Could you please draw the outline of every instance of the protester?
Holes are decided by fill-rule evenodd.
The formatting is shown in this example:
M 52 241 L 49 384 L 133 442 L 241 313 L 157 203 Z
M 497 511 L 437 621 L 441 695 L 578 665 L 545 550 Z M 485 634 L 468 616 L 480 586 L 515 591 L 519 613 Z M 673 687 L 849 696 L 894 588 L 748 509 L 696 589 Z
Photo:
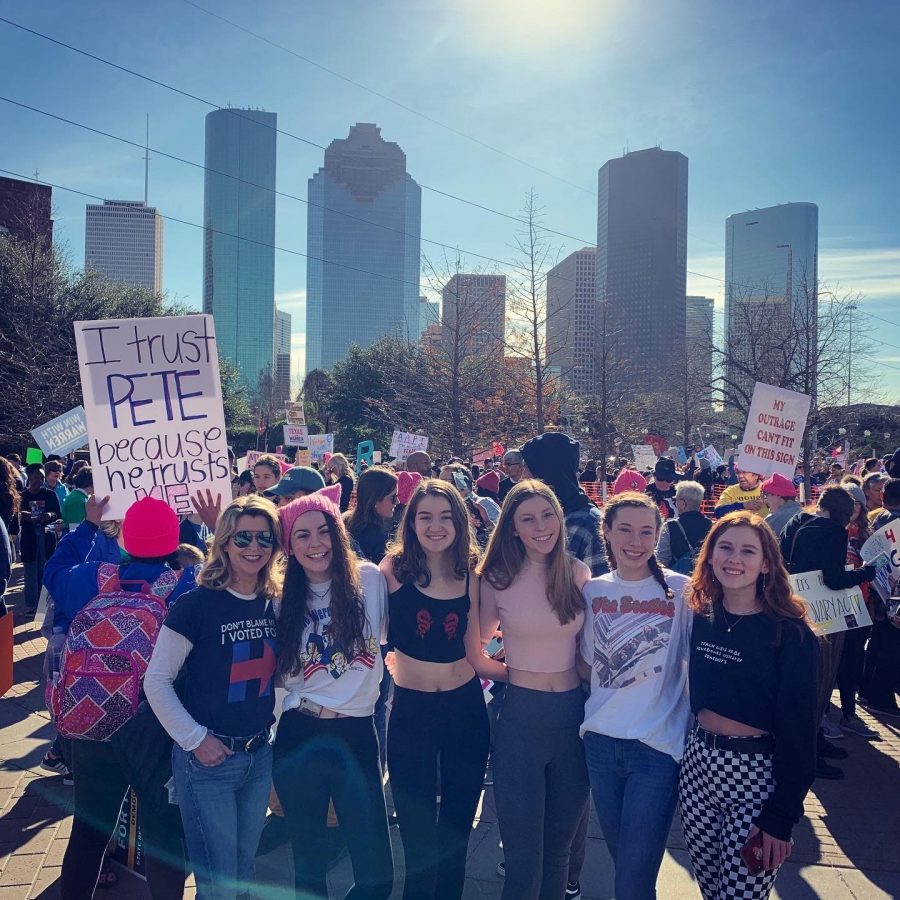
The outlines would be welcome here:
M 741 469 L 736 468 L 737 484 L 733 484 L 725 488 L 716 504 L 714 511 L 715 517 L 719 518 L 731 512 L 743 510 L 754 512 L 764 519 L 771 512 L 762 500 L 761 479 L 760 475 Z
M 503 678 L 503 665 L 481 654 L 478 583 L 474 571 L 476 552 L 467 512 L 458 491 L 441 480 L 425 480 L 417 486 L 405 511 L 396 540 L 380 565 L 390 591 L 388 640 L 395 648 L 395 691 L 388 735 L 387 760 L 406 864 L 404 900 L 459 900 L 463 891 L 468 840 L 482 787 L 489 745 L 488 719 L 479 676 Z
M 267 453 L 260 456 L 252 467 L 253 483 L 258 494 L 263 495 L 279 481 L 282 475 L 282 470 L 280 462 L 276 456 Z
M 417 473 L 423 478 L 430 478 L 434 476 L 432 468 L 432 460 L 428 453 L 424 451 L 415 451 L 406 458 L 405 466 L 407 472 L 413 473 Z
M 256 493 L 256 491 L 253 474 L 250 470 L 245 470 L 238 475 L 237 492 L 237 496 L 245 496 Z
M 72 483 L 72 488 L 62 505 L 61 516 L 64 527 L 73 532 L 85 518 L 87 500 L 93 493 L 93 475 L 90 466 L 83 466 L 74 476 Z
M 674 504 L 677 517 L 666 521 L 661 531 L 656 552 L 657 558 L 662 565 L 682 574 L 690 575 L 694 567 L 694 562 L 701 546 L 712 525 L 711 521 L 699 511 L 705 495 L 703 486 L 699 482 L 689 481 L 679 481 L 675 488 Z
M 523 476 L 523 471 L 524 459 L 521 451 L 513 449 L 506 452 L 503 457 L 503 467 L 506 474 L 501 480 L 497 491 L 499 500 L 501 504 L 507 495 Z
M 207 563 L 200 572 L 198 587 L 180 599 L 172 608 L 161 631 L 145 679 L 146 698 L 173 741 L 172 765 L 176 795 L 199 898 L 234 898 L 248 891 L 252 882 L 254 858 L 264 821 L 272 774 L 271 727 L 273 723 L 276 641 L 275 600 L 277 596 L 276 568 L 281 558 L 279 521 L 274 505 L 262 497 L 245 497 L 232 501 L 219 517 Z
M 21 499 L 21 493 L 17 474 L 13 465 L 5 458 L 0 455 L 0 518 L 10 534 L 18 534 L 19 518 Z
M 596 460 L 591 459 L 586 461 L 585 465 L 579 476 L 579 482 L 584 483 L 592 483 L 598 481 L 597 464 Z
M 0 519 L 0 618 L 7 615 L 8 611 L 4 600 L 5 592 L 11 576 L 13 559 L 13 552 L 6 525 L 1 516 Z
M 325 487 L 325 481 L 318 471 L 308 466 L 294 466 L 285 471 L 278 483 L 269 488 L 267 492 L 279 507 L 283 506 L 295 499 L 318 491 Z
M 647 481 L 645 477 L 634 468 L 631 463 L 626 463 L 619 473 L 614 482 L 612 492 L 615 495 L 626 492 L 644 492 L 647 487 Z
M 864 478 L 862 487 L 866 498 L 866 506 L 869 514 L 873 516 L 879 512 L 883 506 L 883 494 L 885 486 L 889 480 L 889 476 L 881 472 L 875 472 L 868 475 Z
M 166 784 L 172 777 L 172 742 L 151 709 L 143 702 L 136 713 L 106 741 L 79 739 L 71 741 L 74 781 L 74 818 L 61 872 L 61 895 L 69 900 L 90 900 L 98 882 L 106 846 L 117 825 L 122 800 L 130 785 L 139 803 L 148 882 L 153 898 L 181 898 L 186 878 L 182 829 L 175 807 L 170 804 Z M 54 627 L 65 635 L 74 619 L 96 595 L 103 596 L 106 585 L 130 586 L 150 585 L 170 606 L 194 586 L 193 570 L 187 570 L 178 578 L 167 563 L 178 544 L 178 518 L 165 502 L 149 497 L 132 504 L 127 511 L 120 530 L 129 561 L 121 566 L 83 561 L 92 550 L 90 535 L 97 532 L 108 497 L 87 500 L 85 521 L 74 531 L 64 536 L 46 567 L 45 585 L 54 599 Z
M 367 469 L 358 479 L 356 504 L 353 510 L 344 514 L 344 523 L 348 531 L 357 542 L 364 558 L 376 564 L 380 563 L 386 551 L 389 529 L 398 497 L 397 493 L 398 477 L 387 468 L 378 466 Z
M 61 509 L 69 492 L 65 484 L 61 479 L 63 468 L 62 464 L 57 460 L 51 460 L 46 462 L 44 467 L 45 475 L 45 486 L 56 494 Z
M 685 838 L 698 884 L 705 900 L 731 897 L 768 898 L 780 867 L 792 852 L 791 831 L 803 814 L 803 800 L 813 780 L 816 718 L 816 641 L 805 620 L 807 606 L 793 594 L 774 534 L 758 515 L 745 511 L 729 514 L 714 525 L 702 549 L 687 597 L 694 613 L 690 661 L 690 701 L 696 720 L 690 732 L 681 771 L 680 806 Z M 760 842 L 762 871 L 752 873 L 742 857 L 742 848 L 756 839 Z
M 341 490 L 340 511 L 344 514 L 349 508 L 350 502 L 354 487 L 354 483 L 349 462 L 346 456 L 340 452 L 332 455 L 327 464 L 326 469 L 335 483 L 340 484 Z
M 379 645 L 385 634 L 387 607 L 386 581 L 374 564 L 358 560 L 352 552 L 337 504 L 323 492 L 302 497 L 281 508 L 279 512 L 289 554 L 278 626 L 278 669 L 287 692 L 275 742 L 275 785 L 282 803 L 291 838 L 296 896 L 326 897 L 327 813 L 332 799 L 353 866 L 355 884 L 347 896 L 386 900 L 393 886 L 393 866 L 373 713 L 383 669 Z M 359 492 L 367 496 L 377 482 L 392 473 L 373 467 L 359 477 Z
M 20 543 L 21 559 L 24 569 L 24 590 L 23 597 L 26 614 L 33 615 L 37 609 L 46 563 L 56 547 L 55 535 L 47 531 L 47 526 L 58 519 L 61 511 L 56 493 L 45 486 L 45 474 L 41 465 L 35 463 L 26 467 L 27 485 L 20 493 Z
M 900 518 L 900 478 L 891 478 L 885 482 L 882 489 L 881 500 L 882 508 L 871 520 L 871 529 L 873 533 L 882 528 L 890 522 Z
M 22 459 L 18 453 L 11 453 L 6 456 L 9 463 L 13 468 L 13 473 L 18 483 L 20 489 L 27 487 L 27 478 L 22 467 Z
M 691 617 L 682 595 L 688 580 L 685 576 L 663 571 L 654 555 L 662 523 L 658 506 L 646 494 L 626 493 L 613 497 L 603 510 L 603 532 L 611 573 L 590 580 L 583 591 L 589 608 L 581 638 L 582 677 L 591 679 L 582 732 L 595 810 L 615 866 L 614 893 L 617 898 L 652 898 L 676 803 L 679 768 L 690 713 L 686 686 Z
M 566 554 L 563 511 L 551 489 L 538 480 L 522 480 L 510 491 L 481 566 L 481 634 L 485 640 L 501 625 L 509 685 L 497 726 L 493 752 L 494 794 L 507 868 L 502 897 L 512 900 L 566 896 L 570 849 L 590 792 L 579 728 L 584 716 L 584 698 L 576 666 L 577 644 L 585 613 L 581 590 L 591 574 L 585 565 Z
M 664 519 L 675 515 L 674 503 L 675 487 L 678 477 L 674 461 L 665 456 L 657 460 L 653 472 L 653 481 L 645 487 L 645 492 L 660 508 Z
M 797 500 L 797 489 L 791 480 L 780 474 L 776 473 L 761 484 L 761 497 L 763 502 L 771 512 L 764 519 L 776 536 L 779 536 L 786 525 L 794 516 L 801 512 L 801 507 Z
M 490 499 L 499 506 L 503 502 L 499 496 L 500 476 L 491 469 L 480 476 L 475 483 L 477 496 Z
M 489 536 L 500 514 L 500 506 L 490 498 L 476 496 L 472 490 L 472 480 L 470 472 L 462 463 L 455 462 L 444 466 L 440 473 L 440 479 L 453 485 L 459 493 L 467 509 L 478 547 L 485 547 Z
M 694 480 L 703 486 L 705 494 L 705 499 L 712 499 L 713 495 L 713 488 L 715 481 L 715 476 L 712 470 L 709 460 L 705 458 L 700 459 L 698 464 L 695 454 L 692 453 L 686 474 L 687 478 Z

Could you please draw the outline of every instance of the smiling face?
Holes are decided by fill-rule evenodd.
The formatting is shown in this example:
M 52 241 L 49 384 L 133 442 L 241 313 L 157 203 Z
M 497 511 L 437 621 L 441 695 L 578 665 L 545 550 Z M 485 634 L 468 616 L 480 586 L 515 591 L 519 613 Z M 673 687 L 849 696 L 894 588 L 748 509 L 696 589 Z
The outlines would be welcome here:
M 649 575 L 648 561 L 655 551 L 658 536 L 656 515 L 653 510 L 645 507 L 629 507 L 625 506 L 616 510 L 615 515 L 611 523 L 603 528 L 605 538 L 609 542 L 620 574 L 627 580 L 638 580 Z
M 542 559 L 551 553 L 558 541 L 561 530 L 559 517 L 550 502 L 545 497 L 533 496 L 519 503 L 513 515 L 514 533 L 522 542 L 527 556 L 534 560 Z
M 425 553 L 438 553 L 450 548 L 456 537 L 456 529 L 454 525 L 450 502 L 443 497 L 430 495 L 426 495 L 418 502 L 413 525 L 416 536 Z
M 241 514 L 236 521 L 235 532 L 246 532 L 253 536 L 250 542 L 246 547 L 238 547 L 233 537 L 228 540 L 223 550 L 228 559 L 233 581 L 255 582 L 261 571 L 270 560 L 274 551 L 272 546 L 264 547 L 260 545 L 258 536 L 260 532 L 272 535 L 271 524 L 265 516 Z
M 315 583 L 329 580 L 333 553 L 331 533 L 325 514 L 318 510 L 311 510 L 297 517 L 292 527 L 290 538 L 290 551 L 304 570 L 308 581 Z
M 253 470 L 253 480 L 256 490 L 260 493 L 262 493 L 270 488 L 279 480 L 277 475 L 268 464 L 258 464 Z
M 726 593 L 756 586 L 759 576 L 769 571 L 768 565 L 764 558 L 761 540 L 755 529 L 745 525 L 737 525 L 722 532 L 712 551 L 710 562 L 714 575 Z

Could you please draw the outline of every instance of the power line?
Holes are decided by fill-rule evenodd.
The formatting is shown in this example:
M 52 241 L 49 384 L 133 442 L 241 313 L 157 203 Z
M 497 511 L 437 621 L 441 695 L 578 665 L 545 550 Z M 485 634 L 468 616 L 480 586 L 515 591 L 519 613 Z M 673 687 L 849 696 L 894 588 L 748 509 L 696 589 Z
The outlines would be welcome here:
M 555 174 L 437 119 L 387 95 L 380 91 L 324 65 L 284 45 L 270 39 L 241 25 L 190 0 L 182 0 L 188 5 L 268 45 L 284 52 L 307 64 L 366 92 L 430 123 L 517 163 L 594 197 L 595 192 L 583 186 Z
M 157 79 L 153 78 L 35 30 L 0 16 L 0 22 L 42 39 L 154 85 L 171 91 L 217 110 L 222 110 L 251 122 L 256 126 L 270 129 L 284 136 L 324 151 L 327 147 L 312 140 L 241 114 L 239 110 L 223 106 Z M 420 188 L 455 201 L 527 226 L 528 221 L 518 216 L 510 214 L 422 183 L 418 183 Z M 537 230 L 584 244 L 585 239 L 549 228 L 543 225 L 533 225 Z

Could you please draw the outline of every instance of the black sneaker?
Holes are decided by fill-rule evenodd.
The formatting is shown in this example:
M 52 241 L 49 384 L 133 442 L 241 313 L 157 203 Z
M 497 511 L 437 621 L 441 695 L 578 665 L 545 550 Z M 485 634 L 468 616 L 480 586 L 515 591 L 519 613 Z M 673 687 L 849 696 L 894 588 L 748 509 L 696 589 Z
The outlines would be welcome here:
M 62 774 L 67 772 L 67 767 L 62 757 L 54 754 L 49 750 L 44 756 L 40 764 L 42 769 L 58 774 Z
M 277 816 L 270 813 L 266 818 L 256 853 L 256 856 L 265 856 L 289 841 L 288 827 L 284 816 Z
M 574 882 L 567 882 L 565 893 L 565 900 L 579 900 L 581 893 L 580 883 L 576 881 Z
M 848 751 L 833 744 L 824 738 L 820 736 L 817 745 L 817 756 L 821 758 L 841 760 L 845 759 L 849 756 Z
M 72 774 L 67 767 L 65 768 L 62 774 L 63 776 L 63 786 L 74 786 L 74 778 Z
M 836 766 L 832 766 L 821 757 L 817 757 L 815 772 L 815 777 L 830 780 L 839 780 L 845 777 L 843 770 Z

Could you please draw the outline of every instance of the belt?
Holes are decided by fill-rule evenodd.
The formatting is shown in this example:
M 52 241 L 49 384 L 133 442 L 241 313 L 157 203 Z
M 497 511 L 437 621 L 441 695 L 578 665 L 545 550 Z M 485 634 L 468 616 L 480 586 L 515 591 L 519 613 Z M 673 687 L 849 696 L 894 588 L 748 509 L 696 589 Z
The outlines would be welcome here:
M 625 681 L 618 686 L 620 688 L 624 688 L 630 685 L 656 675 L 661 674 L 663 670 L 663 666 L 659 665 L 654 667 L 651 669 L 644 670 L 634 677 Z
M 699 723 L 695 723 L 693 730 L 694 736 L 703 744 L 711 749 L 726 750 L 742 754 L 769 753 L 774 750 L 774 740 L 771 735 L 740 737 L 742 736 L 729 736 L 710 732 L 702 728 Z
M 325 707 L 303 698 L 299 706 L 292 708 L 292 710 L 310 717 L 320 719 L 331 719 L 348 718 L 347 714 L 342 713 Z
M 253 753 L 270 742 L 270 729 L 266 730 L 250 737 L 233 737 L 225 736 L 210 732 L 215 737 L 227 747 L 234 752 L 242 752 Z

